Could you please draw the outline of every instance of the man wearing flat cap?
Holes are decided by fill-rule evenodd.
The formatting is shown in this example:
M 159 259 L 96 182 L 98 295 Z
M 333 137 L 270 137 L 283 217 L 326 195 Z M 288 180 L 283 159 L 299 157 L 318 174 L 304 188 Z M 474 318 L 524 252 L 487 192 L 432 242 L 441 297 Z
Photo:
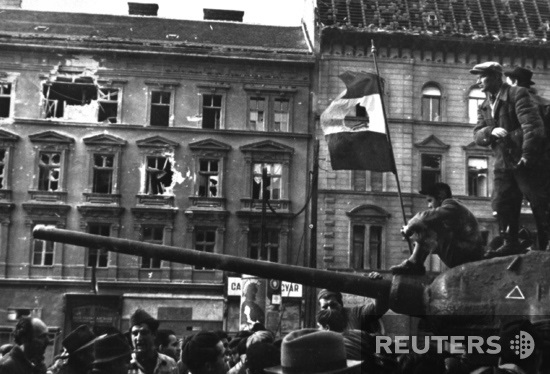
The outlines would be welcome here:
M 418 213 L 402 228 L 402 234 L 406 237 L 411 237 L 414 242 L 414 249 L 409 259 L 391 269 L 394 274 L 412 274 L 421 275 L 425 273 L 424 263 L 429 254 L 438 254 L 443 263 L 450 268 L 467 263 L 483 259 L 484 250 L 477 220 L 471 211 L 458 200 L 454 199 L 449 185 L 442 183 L 436 183 L 418 192 L 425 197 L 429 209 Z
M 486 93 L 486 100 L 478 107 L 478 120 L 474 130 L 474 138 L 477 145 L 491 147 L 495 156 L 494 167 L 494 181 L 492 201 L 492 207 L 497 216 L 501 236 L 505 239 L 501 247 L 486 253 L 486 258 L 517 254 L 522 252 L 518 237 L 520 222 L 520 215 L 523 197 L 529 201 L 537 227 L 540 250 L 547 247 L 550 230 L 548 211 L 550 176 L 548 165 L 548 155 L 545 148 L 547 143 L 542 119 L 537 105 L 527 88 L 518 86 L 513 87 L 503 82 L 501 65 L 496 62 L 487 62 L 473 66 L 470 72 L 478 76 L 477 82 L 482 92 Z
M 131 374 L 177 374 L 178 370 L 175 360 L 157 351 L 155 343 L 156 334 L 160 323 L 143 309 L 137 309 L 130 318 L 130 333 L 134 351 L 132 354 L 131 368 L 128 373 Z

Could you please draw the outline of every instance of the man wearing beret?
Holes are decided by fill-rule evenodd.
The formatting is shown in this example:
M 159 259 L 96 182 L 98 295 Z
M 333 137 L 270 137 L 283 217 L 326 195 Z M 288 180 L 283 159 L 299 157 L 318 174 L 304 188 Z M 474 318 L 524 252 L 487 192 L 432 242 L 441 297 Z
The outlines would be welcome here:
M 344 307 L 343 302 L 343 297 L 340 292 L 326 289 L 319 291 L 318 298 L 320 309 L 330 309 L 339 311 L 344 315 L 347 325 L 347 329 L 363 330 L 369 333 L 382 333 L 382 327 L 379 319 L 388 311 L 389 307 L 387 298 L 377 299 L 368 298 L 364 305 L 352 307 Z M 378 272 L 370 272 L 367 277 L 374 280 L 383 278 Z
M 131 374 L 178 374 L 177 364 L 174 359 L 158 352 L 156 348 L 155 341 L 156 334 L 159 326 L 159 322 L 145 311 L 138 308 L 130 318 L 130 331 L 134 352 L 132 356 L 131 368 L 128 373 Z
M 538 107 L 526 87 L 517 86 L 513 87 L 503 82 L 502 66 L 496 62 L 486 62 L 473 67 L 470 72 L 478 76 L 477 83 L 487 99 L 478 107 L 478 122 L 474 129 L 474 138 L 477 145 L 491 147 L 495 156 L 494 167 L 494 185 L 492 200 L 492 209 L 496 212 L 500 231 L 504 239 L 504 244 L 495 250 L 487 252 L 486 257 L 506 256 L 521 253 L 518 237 L 520 215 L 523 197 L 529 201 L 536 223 L 539 236 L 539 249 L 546 249 L 550 227 L 548 214 L 549 184 L 548 156 L 545 151 L 546 140 L 543 122 Z

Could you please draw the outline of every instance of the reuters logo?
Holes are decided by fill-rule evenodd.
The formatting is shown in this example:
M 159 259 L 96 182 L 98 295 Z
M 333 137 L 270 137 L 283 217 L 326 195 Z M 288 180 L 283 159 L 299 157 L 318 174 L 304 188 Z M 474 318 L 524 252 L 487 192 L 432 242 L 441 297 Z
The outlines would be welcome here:
M 529 357 L 534 351 L 535 346 L 533 337 L 528 333 L 524 331 L 520 330 L 518 334 L 516 334 L 514 339 L 510 340 L 510 348 L 512 352 L 519 356 L 520 359 L 524 359 Z

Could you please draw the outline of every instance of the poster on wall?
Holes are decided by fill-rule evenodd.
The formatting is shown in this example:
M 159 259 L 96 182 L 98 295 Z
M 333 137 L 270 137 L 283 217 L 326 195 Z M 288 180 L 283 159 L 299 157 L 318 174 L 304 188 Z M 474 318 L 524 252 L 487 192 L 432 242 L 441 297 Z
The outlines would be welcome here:
M 251 328 L 256 323 L 260 323 L 265 326 L 266 291 L 266 280 L 254 277 L 250 277 L 243 275 L 241 282 L 241 288 L 242 292 L 241 296 L 240 315 L 240 330 Z

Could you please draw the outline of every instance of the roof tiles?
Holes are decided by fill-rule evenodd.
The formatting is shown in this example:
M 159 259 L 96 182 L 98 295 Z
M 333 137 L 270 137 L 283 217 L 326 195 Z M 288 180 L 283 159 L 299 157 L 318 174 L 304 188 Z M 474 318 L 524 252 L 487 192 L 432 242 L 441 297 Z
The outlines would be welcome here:
M 394 32 L 422 35 L 464 37 L 479 39 L 522 41 L 538 43 L 546 43 L 550 30 L 550 0 L 379 0 L 318 0 L 319 21 L 326 27 L 337 27 L 360 31 L 379 32 L 383 33 Z

